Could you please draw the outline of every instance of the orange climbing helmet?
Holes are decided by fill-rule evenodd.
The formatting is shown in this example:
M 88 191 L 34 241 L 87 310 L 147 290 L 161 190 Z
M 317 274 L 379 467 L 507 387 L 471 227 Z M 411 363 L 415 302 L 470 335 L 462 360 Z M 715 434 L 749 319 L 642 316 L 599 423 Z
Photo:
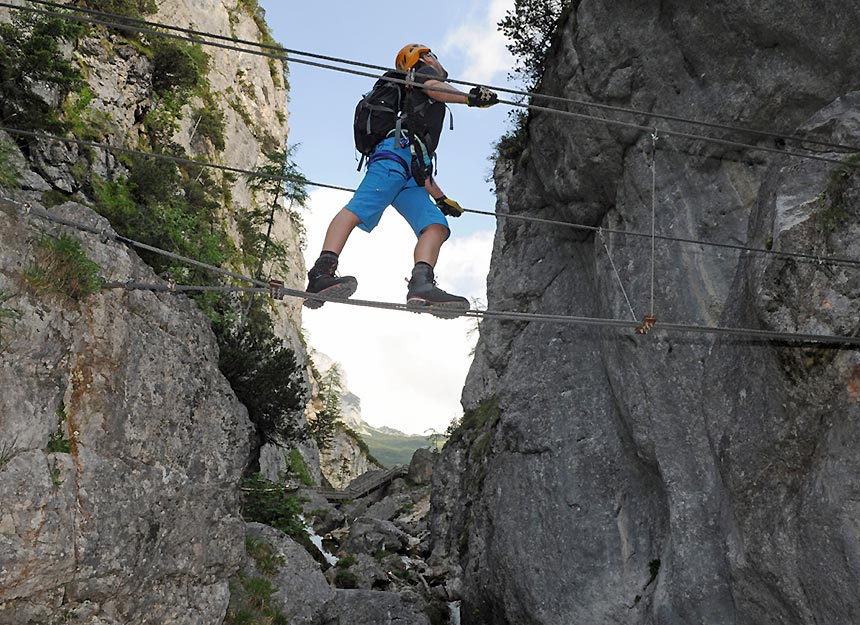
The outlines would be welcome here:
M 395 67 L 399 70 L 405 71 L 413 67 L 419 60 L 422 54 L 431 52 L 430 48 L 425 45 L 413 43 L 405 46 L 399 51 L 396 57 Z

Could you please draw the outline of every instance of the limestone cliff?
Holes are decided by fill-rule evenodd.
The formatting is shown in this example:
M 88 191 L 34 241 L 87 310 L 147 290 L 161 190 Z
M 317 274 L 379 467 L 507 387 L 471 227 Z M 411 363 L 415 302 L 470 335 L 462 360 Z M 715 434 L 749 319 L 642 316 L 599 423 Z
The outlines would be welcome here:
M 0 200 L 0 461 L 0 622 L 7 623 L 177 623 L 211 625 L 223 620 L 229 596 L 228 580 L 244 559 L 245 528 L 239 513 L 239 481 L 260 443 L 246 411 L 219 370 L 219 350 L 210 323 L 194 302 L 182 295 L 115 288 L 68 296 L 69 283 L 52 290 L 39 288 L 39 281 L 51 283 L 62 268 L 45 262 L 44 246 L 57 244 L 88 267 L 94 262 L 100 282 L 164 283 L 133 251 L 109 239 L 46 222 L 26 209 L 31 206 L 102 231 L 111 226 L 88 207 L 112 207 L 119 216 L 129 192 L 149 193 L 143 185 L 120 187 L 141 163 L 113 152 L 10 134 L 2 137 L 3 196 Z M 185 100 L 157 87 L 182 76 L 158 71 L 157 38 L 145 40 L 96 26 L 71 37 L 59 37 L 61 58 L 84 79 L 72 90 L 11 73 L 4 75 L 2 105 L 17 112 L 3 122 L 18 127 L 38 108 L 49 123 L 55 113 L 64 125 L 47 127 L 53 132 L 132 149 L 195 157 L 249 170 L 263 164 L 264 154 L 286 138 L 286 86 L 281 65 L 234 51 L 209 49 L 199 54 L 172 47 L 173 58 L 206 69 L 192 96 Z M 244 178 L 194 171 L 173 197 L 156 198 L 161 204 L 135 206 L 140 220 L 194 199 L 213 213 L 210 229 L 186 233 L 185 243 L 196 246 L 222 222 L 236 242 L 240 240 L 237 215 L 265 201 Z M 263 39 L 259 19 L 235 0 L 163 0 L 149 19 L 250 40 Z M 298 304 L 292 303 L 275 330 L 293 344 L 303 371 Z M 290 286 L 300 285 L 303 270 L 297 232 L 285 225 L 287 253 L 294 257 L 284 281 Z M 8 71 L 19 50 L 5 48 L 3 60 Z M 154 189 L 175 171 L 146 178 Z M 186 214 L 168 212 L 181 229 Z M 44 65 L 57 65 L 57 55 L 45 54 Z M 51 38 L 39 41 L 47 51 Z
M 348 389 L 348 380 L 338 364 L 325 354 L 313 350 L 311 357 L 315 367 L 315 378 L 319 378 L 314 390 L 315 403 L 315 414 L 309 416 L 310 423 L 321 413 L 325 411 L 325 404 L 334 400 L 335 404 L 334 412 L 339 418 L 332 424 L 331 439 L 319 452 L 319 459 L 321 474 L 330 485 L 338 489 L 346 489 L 355 478 L 369 471 L 382 468 L 372 457 L 368 448 L 362 437 L 368 426 L 362 419 L 360 399 Z M 324 391 L 320 392 L 320 386 L 325 386 Z
M 467 412 L 434 477 L 434 553 L 460 580 L 464 624 L 616 623 L 678 625 L 855 623 L 860 621 L 856 473 L 860 467 L 857 389 L 860 356 L 855 349 L 805 349 L 794 344 L 653 331 L 650 335 L 549 324 L 485 321 L 463 397 Z M 790 134 L 802 132 L 826 141 L 860 145 L 857 45 L 853 27 L 860 17 L 856 3 L 730 2 L 573 2 L 560 27 L 539 89 L 542 93 Z M 656 149 L 656 231 L 673 236 L 857 258 L 860 179 L 855 169 L 662 135 Z M 822 265 L 698 246 L 659 243 L 656 255 L 655 313 L 660 321 L 855 335 L 859 308 L 856 267 Z M 625 230 L 651 231 L 651 132 L 537 112 L 530 119 L 524 152 L 496 169 L 500 211 Z M 487 287 L 490 309 L 629 319 L 629 310 L 599 237 L 592 233 L 501 219 Z M 650 306 L 650 241 L 607 235 L 607 245 L 639 318 Z M 627 115 L 626 121 L 660 127 L 779 147 L 786 144 L 747 133 L 729 133 Z

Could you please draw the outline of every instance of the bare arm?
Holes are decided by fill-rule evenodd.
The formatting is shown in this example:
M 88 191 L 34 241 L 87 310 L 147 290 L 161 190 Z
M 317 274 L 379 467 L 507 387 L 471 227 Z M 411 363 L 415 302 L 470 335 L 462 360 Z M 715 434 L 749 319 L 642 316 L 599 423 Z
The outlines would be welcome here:
M 445 82 L 434 80 L 427 80 L 424 84 L 426 92 L 430 97 L 437 101 L 447 103 L 468 104 L 468 95 Z M 433 89 L 436 87 L 441 90 Z
M 424 187 L 428 192 L 434 200 L 444 197 L 444 193 L 437 183 L 433 177 L 428 176 L 425 182 Z

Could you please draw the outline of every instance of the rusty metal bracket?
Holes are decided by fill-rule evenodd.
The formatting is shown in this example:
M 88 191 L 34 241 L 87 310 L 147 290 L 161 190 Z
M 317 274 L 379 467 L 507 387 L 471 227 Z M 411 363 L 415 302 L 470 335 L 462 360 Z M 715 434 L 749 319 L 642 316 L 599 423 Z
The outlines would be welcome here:
M 284 281 L 275 279 L 269 279 L 269 293 L 272 298 L 277 299 L 283 299 L 284 295 Z
M 635 334 L 645 335 L 653 328 L 657 321 L 656 315 L 645 315 L 642 322 L 635 330 Z

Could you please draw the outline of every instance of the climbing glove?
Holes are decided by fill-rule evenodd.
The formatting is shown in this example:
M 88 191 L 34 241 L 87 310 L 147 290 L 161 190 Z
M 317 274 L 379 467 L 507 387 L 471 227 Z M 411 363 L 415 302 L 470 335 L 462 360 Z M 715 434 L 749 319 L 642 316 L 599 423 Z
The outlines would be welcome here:
M 496 104 L 499 102 L 498 96 L 494 91 L 482 86 L 475 86 L 468 94 L 468 98 L 467 102 L 469 107 L 475 107 L 486 108 Z
M 445 216 L 446 215 L 452 217 L 458 217 L 463 214 L 464 210 L 456 201 L 450 199 L 443 195 L 435 200 L 436 204 Z

